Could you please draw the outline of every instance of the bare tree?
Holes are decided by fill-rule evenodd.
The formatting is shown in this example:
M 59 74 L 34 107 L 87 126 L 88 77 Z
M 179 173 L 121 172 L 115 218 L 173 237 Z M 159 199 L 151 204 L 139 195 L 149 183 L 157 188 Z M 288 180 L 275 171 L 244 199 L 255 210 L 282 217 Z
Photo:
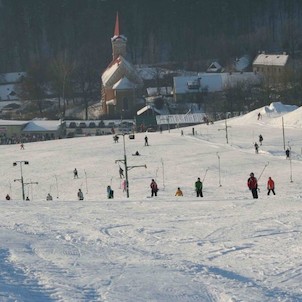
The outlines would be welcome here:
M 18 93 L 22 100 L 27 100 L 31 102 L 34 108 L 36 107 L 42 116 L 43 110 L 43 101 L 47 94 L 48 73 L 46 65 L 41 61 L 36 61 L 30 66 L 25 77 L 23 79 L 18 89 Z
M 66 97 L 72 95 L 72 88 L 71 81 L 72 75 L 75 69 L 75 64 L 73 60 L 69 58 L 65 50 L 64 53 L 60 55 L 52 61 L 51 65 L 52 77 L 52 88 L 58 96 L 59 104 L 59 112 L 63 118 L 65 117 L 66 107 Z M 61 113 L 61 97 L 63 101 L 63 110 Z

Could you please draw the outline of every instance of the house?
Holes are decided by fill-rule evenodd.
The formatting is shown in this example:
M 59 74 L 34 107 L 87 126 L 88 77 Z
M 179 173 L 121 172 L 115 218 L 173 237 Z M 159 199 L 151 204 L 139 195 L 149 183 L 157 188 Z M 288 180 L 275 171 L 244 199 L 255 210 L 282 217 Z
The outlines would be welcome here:
M 261 73 L 264 77 L 267 80 L 271 82 L 277 82 L 281 80 L 284 75 L 288 72 L 289 68 L 289 55 L 284 52 L 283 54 L 267 54 L 263 52 L 256 57 L 253 63 L 253 71 L 256 73 Z
M 135 114 L 137 105 L 136 102 L 142 94 L 143 81 L 139 75 L 134 65 L 131 64 L 126 58 L 126 50 L 127 38 L 123 35 L 120 34 L 119 22 L 119 18 L 117 13 L 114 33 L 114 35 L 111 39 L 113 57 L 111 62 L 103 73 L 101 77 L 102 94 L 101 99 L 101 115 L 105 115 L 113 117 L 123 116 L 124 117 L 131 117 Z
M 214 63 L 213 61 L 207 69 L 207 72 L 210 73 L 219 73 L 224 71 L 224 68 L 216 61 L 214 61 Z
M 0 136 L 8 138 L 17 138 L 17 143 L 21 137 L 27 137 L 34 136 L 38 138 L 37 140 L 48 139 L 55 139 L 60 138 L 65 136 L 65 131 L 66 127 L 65 123 L 60 120 L 33 120 L 29 121 L 7 120 L 0 120 Z
M 26 74 L 25 72 L 14 72 L 10 73 L 0 74 L 0 102 L 3 101 L 15 101 L 19 100 L 17 88 Z
M 240 84 L 243 85 L 256 85 L 260 84 L 261 80 L 261 76 L 259 74 L 252 72 L 239 72 L 229 73 L 224 72 L 220 73 L 199 73 L 194 76 L 178 76 L 173 78 L 174 84 L 174 99 L 176 103 L 193 102 L 199 103 L 203 101 L 203 96 L 212 93 L 222 93 L 228 88 L 235 87 Z

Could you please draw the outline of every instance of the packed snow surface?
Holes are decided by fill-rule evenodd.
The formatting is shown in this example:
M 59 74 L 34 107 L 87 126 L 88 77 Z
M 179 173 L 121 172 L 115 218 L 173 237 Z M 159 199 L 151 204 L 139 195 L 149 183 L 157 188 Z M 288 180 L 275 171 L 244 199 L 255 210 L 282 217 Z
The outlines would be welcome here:
M 208 125 L 195 125 L 195 136 L 191 127 L 147 134 L 150 146 L 144 146 L 145 133 L 135 134 L 135 139 L 124 136 L 129 182 L 129 199 L 123 191 L 119 174 L 119 164 L 123 169 L 124 153 L 123 137 L 115 144 L 111 136 L 78 138 L 25 144 L 25 150 L 21 150 L 19 145 L 1 145 L 0 256 L 0 301 L 65 301 L 102 301 L 106 302 L 161 301 L 165 302 L 186 301 L 255 302 L 302 301 L 302 189 L 301 126 L 302 114 L 300 109 L 292 111 L 278 109 L 279 117 L 273 117 L 260 108 L 248 115 Z M 259 180 L 259 199 L 253 199 L 246 183 L 251 171 Z M 204 179 L 203 198 L 195 197 L 194 184 L 198 177 Z M 275 180 L 276 195 L 267 195 L 266 185 L 269 175 Z M 159 188 L 158 196 L 150 198 L 150 184 L 152 177 L 157 181 Z M 264 139 L 259 154 L 255 154 L 253 144 L 261 133 Z M 31 201 L 22 201 L 21 167 L 25 185 L 25 194 Z M 106 191 L 108 184 L 114 189 L 114 199 L 107 199 Z M 78 188 L 84 192 L 84 201 L 77 201 Z M 291 147 L 291 160 L 286 159 L 284 148 Z M 174 197 L 177 186 L 182 189 L 184 197 Z M 73 179 L 74 167 L 78 169 L 79 179 Z M 46 196 L 50 192 L 54 201 L 46 201 Z M 11 194 L 12 200 L 4 200 L 7 193 Z M 257 119 L 258 112 L 262 112 L 262 119 Z M 138 150 L 141 156 L 131 156 Z M 281 119 L 284 123 L 284 139 Z

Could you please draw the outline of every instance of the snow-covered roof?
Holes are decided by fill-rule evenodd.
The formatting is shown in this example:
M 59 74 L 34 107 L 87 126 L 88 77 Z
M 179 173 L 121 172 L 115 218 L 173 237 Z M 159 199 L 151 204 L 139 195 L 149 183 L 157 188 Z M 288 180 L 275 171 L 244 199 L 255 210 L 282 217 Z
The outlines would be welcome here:
M 278 66 L 285 66 L 288 60 L 289 56 L 290 55 L 284 54 L 259 54 L 256 58 L 253 63 L 253 65 L 259 65 Z
M 137 111 L 137 115 L 140 115 L 153 107 L 149 106 L 151 105 L 146 105 L 146 106 Z
M 132 89 L 136 87 L 137 86 L 126 77 L 121 78 L 116 84 L 114 84 L 112 88 L 116 90 L 125 90 Z
M 29 122 L 23 130 L 23 132 L 41 132 L 52 131 L 56 131 L 60 128 L 61 124 L 61 121 L 59 120 L 33 120 Z
M 120 55 L 120 56 L 113 61 L 107 68 L 102 75 L 102 82 L 105 87 L 111 87 L 116 83 L 123 77 L 125 76 L 130 80 L 138 84 L 142 84 L 142 79 L 141 79 L 133 65 L 126 60 L 125 58 Z
M 29 122 L 28 121 L 12 120 L 0 120 L 0 126 L 19 126 L 25 125 Z
M 11 72 L 13 73 L 8 73 L 0 74 L 0 84 L 14 83 L 19 82 L 22 77 L 25 76 L 26 76 L 26 72 Z
M 148 96 L 157 96 L 158 94 L 163 95 L 172 94 L 173 89 L 171 88 L 173 87 L 149 87 L 148 89 L 147 87 L 147 92 Z
M 0 101 L 3 100 L 7 101 L 8 100 L 18 100 L 19 98 L 15 90 L 15 84 L 2 84 L 4 85 L 0 85 Z
M 207 69 L 207 72 L 221 72 L 223 68 L 222 67 L 218 62 L 214 61 L 214 63 L 213 61 Z
M 250 56 L 246 55 L 245 55 L 241 57 L 236 59 L 234 63 L 234 68 L 235 66 L 236 71 L 243 71 L 250 65 L 251 61 L 251 60 Z
M 175 94 L 180 94 L 202 92 L 200 91 L 206 90 L 209 92 L 218 92 L 223 90 L 228 87 L 235 87 L 238 83 L 242 83 L 246 82 L 250 84 L 259 84 L 260 82 L 261 76 L 252 72 L 246 72 L 244 73 L 200 73 L 196 76 L 181 76 L 173 78 L 174 82 L 174 88 Z M 190 89 L 188 84 L 195 82 L 200 78 L 200 86 L 193 89 Z
M 121 40 L 125 42 L 127 42 L 127 38 L 123 35 L 114 35 L 111 39 L 112 42 L 117 40 Z
M 196 124 L 203 123 L 204 121 L 204 117 L 207 115 L 204 113 L 196 113 L 192 114 L 188 114 L 168 115 L 160 115 L 156 116 L 156 120 L 158 125 L 165 124 Z

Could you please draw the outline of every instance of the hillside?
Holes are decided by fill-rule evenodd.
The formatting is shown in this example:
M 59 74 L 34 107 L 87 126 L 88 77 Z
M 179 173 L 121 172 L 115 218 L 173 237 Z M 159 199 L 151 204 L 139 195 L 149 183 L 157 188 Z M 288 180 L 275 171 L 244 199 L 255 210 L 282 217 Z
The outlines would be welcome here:
M 147 133 L 150 146 L 144 146 L 145 133 L 137 133 L 134 140 L 124 137 L 129 171 L 129 199 L 121 188 L 117 160 L 124 160 L 124 151 L 122 140 L 115 144 L 111 136 L 87 137 L 25 144 L 25 151 L 17 145 L 1 145 L 2 168 L 0 172 L 1 199 L 0 256 L 0 301 L 112 301 L 189 301 L 250 302 L 301 301 L 301 218 L 301 179 L 302 171 L 300 109 L 289 109 L 281 104 L 272 104 L 268 115 L 265 107 L 250 113 L 227 121 L 229 144 L 226 143 L 225 121 L 195 127 L 196 136 L 192 135 L 192 127 L 156 133 Z M 245 183 L 252 171 L 259 180 L 259 199 L 253 199 Z M 38 182 L 24 188 L 31 201 L 21 201 L 20 163 L 13 167 L 13 162 L 29 160 L 29 165 L 21 165 L 25 183 Z M 286 160 L 283 147 L 282 126 L 279 122 L 283 116 L 286 144 L 291 144 L 292 160 Z M 198 177 L 204 179 L 203 198 L 196 198 L 193 184 Z M 267 196 L 266 183 L 269 175 L 275 180 L 276 195 Z M 150 198 L 149 185 L 153 177 L 159 185 L 158 197 Z M 260 133 L 264 138 L 259 154 L 255 154 L 253 146 Z M 116 198 L 107 200 L 106 189 L 111 184 Z M 84 201 L 78 201 L 76 195 L 79 188 L 84 192 Z M 185 192 L 183 197 L 174 197 L 177 186 Z M 79 179 L 73 179 L 73 168 L 79 171 Z M 48 191 L 54 198 L 53 202 L 45 200 Z M 13 200 L 5 201 L 6 192 L 11 194 Z M 262 111 L 262 120 L 257 120 L 257 113 Z M 131 156 L 137 149 L 141 156 Z
M 0 37 L 0 73 L 16 71 L 27 71 L 32 62 L 53 60 L 63 53 L 68 54 L 70 60 L 81 65 L 88 58 L 91 63 L 102 71 L 111 61 L 111 48 L 110 39 L 113 34 L 115 15 L 119 12 L 122 32 L 129 40 L 128 54 L 134 64 L 149 64 L 172 63 L 190 70 L 203 70 L 216 58 L 226 67 L 243 54 L 249 54 L 253 59 L 258 51 L 276 52 L 285 51 L 296 57 L 301 51 L 301 46 L 299 34 L 301 30 L 301 1 L 273 1 L 233 0 L 229 1 L 215 0 L 192 1 L 172 0 L 157 1 L 119 0 L 92 0 L 88 1 L 76 0 L 21 0 L 9 1 L 1 0 Z

